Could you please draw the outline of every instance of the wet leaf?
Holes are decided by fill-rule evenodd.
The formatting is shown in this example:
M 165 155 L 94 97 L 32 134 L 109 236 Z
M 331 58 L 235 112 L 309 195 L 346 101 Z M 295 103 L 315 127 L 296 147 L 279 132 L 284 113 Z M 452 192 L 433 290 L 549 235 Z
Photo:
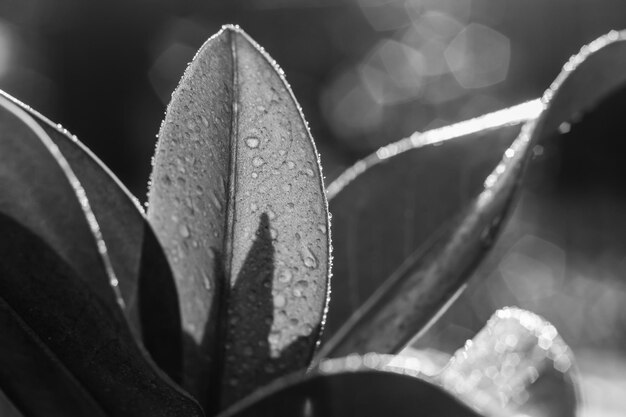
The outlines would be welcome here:
M 328 217 L 317 153 L 298 105 L 276 64 L 242 31 L 234 27 L 225 27 L 202 47 L 186 71 L 173 96 L 160 131 L 151 180 L 148 215 L 171 260 L 179 292 L 184 331 L 186 335 L 184 385 L 209 408 L 214 407 L 216 398 L 208 399 L 209 392 L 219 392 L 218 379 L 224 381 L 221 402 L 226 405 L 279 375 L 307 366 L 318 338 L 328 291 L 329 255 Z
M 356 415 L 379 416 L 435 416 L 476 417 L 481 415 L 419 373 L 404 369 L 384 365 L 392 358 L 385 355 L 368 354 L 362 357 L 355 355 L 345 358 L 329 360 L 321 363 L 319 369 L 303 378 L 299 376 L 284 378 L 256 392 L 220 415 L 220 417 L 235 417 L 262 416 L 327 417 Z
M 585 47 L 565 65 L 564 70 L 542 99 L 545 109 L 539 117 L 526 123 L 519 136 L 507 150 L 499 164 L 484 180 L 484 189 L 468 203 L 463 213 L 449 230 L 436 237 L 435 243 L 414 255 L 413 260 L 404 264 L 404 271 L 393 274 L 365 306 L 319 356 L 340 355 L 349 352 L 377 351 L 386 352 L 395 351 L 417 333 L 424 330 L 424 325 L 453 298 L 456 289 L 471 276 L 471 272 L 492 245 L 494 238 L 518 193 L 526 164 L 532 158 L 535 145 L 555 132 L 558 126 L 575 118 L 583 112 L 592 108 L 626 82 L 626 46 L 623 33 L 613 32 Z M 341 256 L 338 248 L 337 257 Z
M 485 326 L 464 348 L 459 350 L 438 378 L 446 389 L 483 410 L 487 410 L 492 414 L 504 414 L 505 410 L 514 415 L 520 414 L 532 416 L 570 417 L 576 416 L 578 401 L 578 390 L 573 356 L 571 351 L 558 334 L 556 329 L 542 318 L 530 312 L 515 308 L 506 308 L 496 312 Z
M 74 415 L 169 415 L 177 413 L 200 416 L 202 412 L 194 401 L 168 382 L 136 343 L 120 307 L 123 302 L 99 227 L 79 182 L 66 161 L 47 134 L 27 114 L 5 98 L 0 98 L 0 184 L 3 191 L 0 195 L 0 221 L 3 237 L 0 241 L 0 255 L 4 261 L 0 265 L 0 298 L 5 332 L 0 340 L 0 347 L 7 355 L 0 355 L 1 385 L 16 405 L 25 404 L 23 410 L 43 415 L 63 414 L 70 411 Z M 24 369 L 48 369 L 51 373 L 44 378 L 37 371 L 23 373 Z M 67 393 L 61 392 L 76 384 L 82 387 Z M 25 389 L 31 393 L 30 397 L 25 396 Z M 32 397 L 39 392 L 41 397 Z
M 101 231 L 115 275 L 119 283 L 120 293 L 124 301 L 125 313 L 134 332 L 160 367 L 167 372 L 169 376 L 178 381 L 181 375 L 181 343 L 176 341 L 181 339 L 180 316 L 174 281 L 167 259 L 137 201 L 117 178 L 75 137 L 34 110 L 5 93 L 0 93 L 26 112 L 40 125 L 60 151 L 83 188 Z

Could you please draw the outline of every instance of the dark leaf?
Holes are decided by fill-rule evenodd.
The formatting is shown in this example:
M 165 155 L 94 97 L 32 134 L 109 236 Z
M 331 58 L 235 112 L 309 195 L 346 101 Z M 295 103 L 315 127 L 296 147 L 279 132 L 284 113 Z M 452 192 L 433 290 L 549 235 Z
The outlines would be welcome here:
M 47 134 L 24 112 L 5 98 L 0 98 L 0 228 L 2 235 L 0 242 L 0 300 L 3 306 L 3 333 L 0 344 L 2 350 L 13 354 L 0 355 L 0 367 L 3 371 L 0 386 L 13 402 L 33 414 L 48 415 L 65 415 L 69 411 L 77 415 L 171 415 L 177 413 L 200 416 L 202 412 L 194 401 L 168 382 L 136 343 L 120 307 L 123 302 L 99 227 L 79 182 L 66 161 Z M 24 391 L 41 392 L 41 397 L 28 397 Z M 82 389 L 65 390 L 79 383 Z M 42 378 L 43 369 L 48 369 L 51 373 Z
M 279 375 L 307 367 L 319 335 L 328 293 L 329 257 L 328 214 L 317 153 L 298 105 L 276 64 L 242 31 L 234 27 L 226 27 L 202 47 L 186 71 L 173 96 L 159 135 L 150 187 L 148 216 L 169 255 L 178 286 L 184 330 L 186 334 L 184 384 L 208 407 L 214 407 L 215 399 L 207 400 L 210 392 L 219 392 L 218 380 L 224 381 L 221 402 L 226 405 Z
M 369 354 L 362 357 L 355 355 L 345 358 L 331 360 L 321 363 L 319 370 L 309 374 L 304 378 L 291 376 L 277 381 L 270 386 L 256 392 L 220 415 L 220 417 L 250 417 L 254 416 L 297 417 L 394 416 L 394 417 L 415 416 L 479 417 L 478 413 L 418 373 L 383 365 L 392 358 L 374 354 Z
M 63 155 L 85 191 L 91 209 L 101 230 L 124 303 L 125 313 L 133 330 L 143 342 L 157 364 L 175 380 L 180 380 L 182 355 L 180 342 L 181 336 L 179 306 L 172 274 L 166 258 L 139 204 L 119 180 L 75 137 L 34 110 L 1 91 L 0 93 L 24 110 L 41 126 Z
M 434 238 L 434 242 L 413 255 L 412 260 L 406 262 L 401 271 L 393 274 L 364 307 L 319 356 L 371 351 L 390 352 L 398 349 L 417 333 L 424 330 L 424 325 L 440 311 L 467 279 L 478 262 L 492 245 L 494 238 L 517 195 L 526 164 L 533 155 L 533 148 L 541 140 L 552 134 L 561 123 L 569 121 L 595 105 L 626 82 L 626 45 L 623 40 L 624 35 L 613 32 L 581 49 L 581 53 L 567 63 L 563 72 L 544 96 L 543 103 L 546 108 L 537 119 L 533 119 L 524 126 L 520 135 L 505 153 L 501 163 L 484 179 L 484 189 L 477 189 L 480 193 L 471 200 L 453 226 Z

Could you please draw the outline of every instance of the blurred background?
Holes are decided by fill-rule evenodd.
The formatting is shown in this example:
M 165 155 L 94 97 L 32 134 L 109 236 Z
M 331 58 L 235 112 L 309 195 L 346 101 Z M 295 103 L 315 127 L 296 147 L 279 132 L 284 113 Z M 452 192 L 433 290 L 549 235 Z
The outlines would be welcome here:
M 151 158 L 164 109 L 184 69 L 202 43 L 225 23 L 239 24 L 275 58 L 283 69 L 306 115 L 320 151 L 326 179 L 331 181 L 346 167 L 381 146 L 411 134 L 506 107 L 540 96 L 557 74 L 567 58 L 586 43 L 612 29 L 626 28 L 626 3 L 622 0 L 273 0 L 111 0 L 104 2 L 89 0 L 0 0 L 0 87 L 74 133 L 106 163 L 141 201 L 145 200 Z M 626 366 L 622 357 L 626 343 L 626 287 L 616 278 L 596 280 L 583 276 L 563 281 L 564 250 L 551 241 L 533 236 L 516 243 L 516 252 L 502 260 L 496 277 L 490 281 L 488 300 L 478 306 L 466 301 L 464 308 L 477 310 L 464 321 L 450 313 L 448 323 L 433 330 L 423 343 L 452 352 L 492 313 L 485 310 L 508 304 L 525 304 L 553 321 L 578 356 L 585 374 L 586 416 L 625 415 L 626 406 L 619 394 L 626 392 Z M 539 303 L 537 294 L 558 293 L 558 301 Z M 520 268 L 536 278 L 524 281 L 513 278 Z M 617 270 L 626 270 L 626 260 L 621 253 L 616 265 Z M 589 310 L 594 312 L 597 322 L 585 322 Z

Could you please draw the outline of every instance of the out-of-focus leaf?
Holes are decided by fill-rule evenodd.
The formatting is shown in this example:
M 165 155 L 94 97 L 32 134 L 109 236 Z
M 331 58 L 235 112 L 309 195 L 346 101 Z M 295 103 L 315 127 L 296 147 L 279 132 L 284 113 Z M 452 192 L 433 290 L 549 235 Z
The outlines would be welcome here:
M 50 415 L 102 415 L 171 415 L 177 413 L 200 416 L 202 412 L 194 401 L 170 383 L 150 361 L 135 341 L 120 307 L 123 302 L 99 227 L 79 182 L 57 147 L 38 124 L 14 104 L 0 97 L 0 227 L 2 234 L 0 241 L 0 299 L 2 303 L 3 334 L 0 340 L 0 348 L 8 354 L 0 355 L 1 387 L 13 403 L 29 414 Z M 78 384 L 84 389 L 63 393 L 67 388 Z M 42 368 L 51 371 L 46 377 L 41 377 Z M 39 392 L 41 397 L 32 397 Z
M 456 354 L 438 378 L 446 389 L 493 415 L 502 414 L 505 409 L 512 413 L 541 417 L 572 417 L 576 415 L 578 400 L 578 394 L 573 355 L 552 325 L 533 313 L 515 308 L 505 308 L 495 313 L 484 328 Z
M 225 27 L 202 47 L 186 71 L 173 96 L 159 135 L 150 187 L 148 216 L 169 255 L 177 283 L 182 311 L 183 328 L 186 335 L 184 375 L 184 385 L 207 405 L 209 392 L 219 392 L 215 379 L 224 381 L 221 402 L 225 406 L 279 375 L 306 367 L 318 339 L 327 299 L 329 271 L 329 253 L 328 214 L 317 153 L 298 105 L 276 64 L 249 37 L 236 27 Z
M 456 289 L 470 277 L 472 271 L 492 243 L 517 194 L 526 164 L 533 155 L 533 148 L 542 139 L 553 133 L 557 127 L 589 109 L 626 82 L 626 44 L 622 33 L 613 32 L 585 47 L 565 65 L 564 70 L 542 99 L 545 109 L 538 118 L 526 123 L 519 136 L 506 151 L 502 160 L 484 181 L 484 187 L 473 199 L 452 227 L 431 239 L 435 242 L 413 254 L 398 272 L 394 273 L 358 313 L 320 353 L 321 357 L 357 352 L 375 351 L 389 352 L 397 350 L 415 334 L 424 330 L 424 325 L 453 298 Z
M 139 204 L 119 180 L 78 139 L 31 108 L 0 90 L 0 94 L 22 108 L 41 126 L 63 155 L 85 191 L 91 209 L 101 230 L 124 303 L 125 313 L 133 330 L 141 339 L 157 364 L 177 382 L 181 377 L 182 355 L 180 341 L 181 337 L 180 314 L 173 276 L 164 253 Z
M 292 376 L 276 381 L 268 387 L 259 390 L 224 412 L 219 417 L 286 416 L 300 417 L 371 416 L 423 416 L 476 417 L 481 415 L 435 384 L 428 378 L 407 368 L 391 367 L 386 365 L 392 358 L 386 355 L 368 354 L 364 356 L 353 355 L 343 358 L 330 360 L 322 362 L 317 370 L 304 377 Z

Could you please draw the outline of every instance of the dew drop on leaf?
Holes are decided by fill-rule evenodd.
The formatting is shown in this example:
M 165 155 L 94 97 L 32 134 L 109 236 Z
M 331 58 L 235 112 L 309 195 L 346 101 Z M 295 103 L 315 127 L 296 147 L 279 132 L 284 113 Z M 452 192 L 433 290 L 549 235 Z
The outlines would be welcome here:
M 318 260 L 309 248 L 305 246 L 301 249 L 301 255 L 304 265 L 309 268 L 313 269 L 317 268 L 318 264 Z
M 245 140 L 246 144 L 249 148 L 256 148 L 258 147 L 260 142 L 258 137 L 250 136 Z

